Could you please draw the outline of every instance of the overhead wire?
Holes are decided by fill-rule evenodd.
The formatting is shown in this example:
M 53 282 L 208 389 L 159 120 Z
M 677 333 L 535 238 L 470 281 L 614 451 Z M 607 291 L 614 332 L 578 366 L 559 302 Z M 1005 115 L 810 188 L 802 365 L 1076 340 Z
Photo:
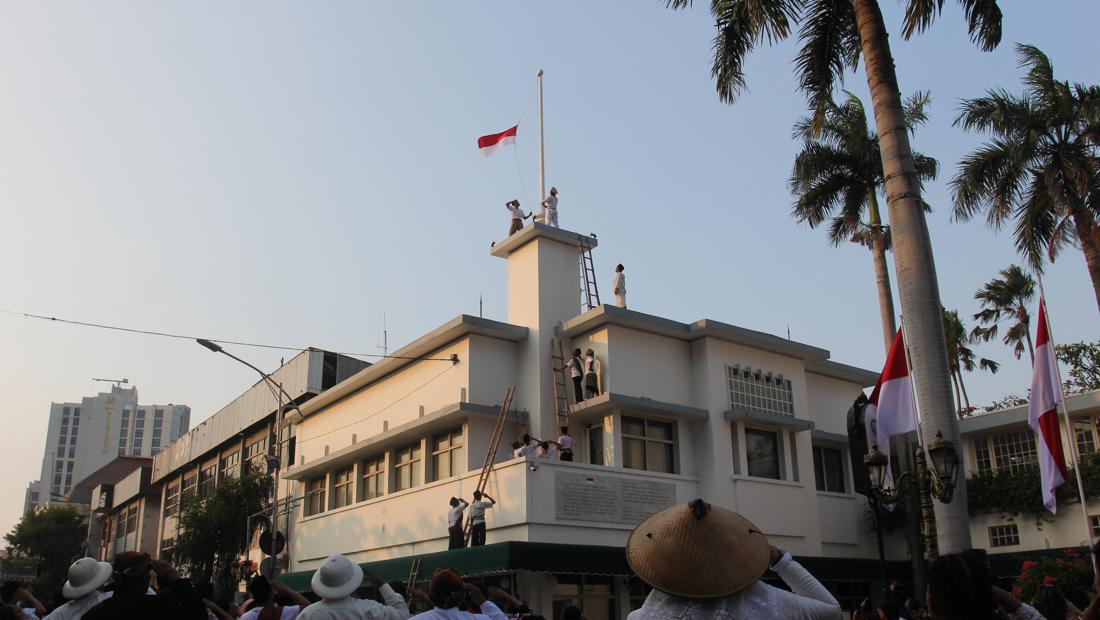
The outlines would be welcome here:
M 28 318 L 53 322 L 136 334 L 197 341 L 198 337 L 153 330 L 149 330 L 54 317 L 0 308 L 0 314 L 21 318 Z M 315 347 L 294 347 L 220 339 L 207 339 L 211 342 L 238 346 L 291 351 L 301 351 Z M 388 359 L 398 359 L 420 361 L 442 361 L 453 362 L 452 358 L 442 358 L 390 355 L 332 351 L 338 354 L 355 357 L 366 357 Z

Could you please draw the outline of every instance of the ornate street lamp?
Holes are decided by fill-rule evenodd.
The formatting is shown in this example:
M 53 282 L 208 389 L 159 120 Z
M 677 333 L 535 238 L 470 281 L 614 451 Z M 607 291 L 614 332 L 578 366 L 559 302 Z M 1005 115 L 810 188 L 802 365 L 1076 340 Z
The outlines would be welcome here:
M 932 494 L 943 503 L 950 503 L 956 486 L 959 468 L 959 458 L 953 443 L 944 439 L 941 432 L 937 431 L 936 438 L 927 445 L 927 452 L 932 464 Z

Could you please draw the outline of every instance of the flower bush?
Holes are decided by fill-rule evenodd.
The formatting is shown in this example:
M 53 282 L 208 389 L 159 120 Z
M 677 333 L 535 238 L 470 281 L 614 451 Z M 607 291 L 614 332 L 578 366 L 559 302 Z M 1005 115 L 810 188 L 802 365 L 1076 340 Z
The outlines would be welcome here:
M 1057 587 L 1065 597 L 1080 609 L 1085 609 L 1092 597 L 1092 588 L 1093 574 L 1088 558 L 1069 548 L 1061 557 L 1027 560 L 1022 563 L 1019 576 L 1013 594 L 1022 601 L 1031 601 L 1040 585 L 1052 585 Z

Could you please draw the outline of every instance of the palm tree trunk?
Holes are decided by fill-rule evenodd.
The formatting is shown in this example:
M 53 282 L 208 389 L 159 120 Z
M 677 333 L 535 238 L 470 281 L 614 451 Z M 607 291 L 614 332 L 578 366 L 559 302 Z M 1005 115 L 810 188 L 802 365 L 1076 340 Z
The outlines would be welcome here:
M 1029 324 L 1026 330 L 1027 342 L 1027 346 L 1031 363 L 1033 367 L 1035 360 L 1034 355 L 1034 351 L 1031 339 L 1032 337 Z
M 922 415 L 922 433 L 928 442 L 939 432 L 961 451 L 962 443 L 953 407 L 941 302 L 929 235 L 922 207 L 920 187 L 904 121 L 903 107 L 886 30 L 877 0 L 853 0 L 881 152 L 892 242 L 902 313 L 905 318 L 917 398 Z M 966 480 L 959 477 L 952 503 L 934 502 L 940 555 L 972 548 L 966 496 Z
M 1095 221 L 1084 208 L 1074 210 L 1074 223 L 1092 283 L 1098 306 L 1100 309 L 1100 231 L 1097 227 Z
M 955 399 L 956 403 L 961 403 L 959 384 L 958 371 L 951 371 L 951 379 L 954 386 Z M 956 413 L 957 416 L 961 417 L 961 409 L 957 408 Z
M 873 189 L 868 192 L 868 205 L 870 224 L 872 229 L 871 246 L 877 290 L 880 308 L 880 319 L 882 327 L 885 352 L 889 352 L 897 332 L 891 282 L 886 259 L 886 232 L 881 224 L 881 219 L 879 213 L 876 193 Z
M 959 384 L 962 396 L 962 399 L 965 404 L 962 410 L 964 412 L 968 412 L 970 409 L 970 403 L 966 389 L 961 369 L 957 372 Z

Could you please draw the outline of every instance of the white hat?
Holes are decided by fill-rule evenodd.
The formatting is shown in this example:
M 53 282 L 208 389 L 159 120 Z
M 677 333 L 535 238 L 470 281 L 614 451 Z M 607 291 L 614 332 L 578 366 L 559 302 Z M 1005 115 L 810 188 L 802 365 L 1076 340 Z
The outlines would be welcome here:
M 64 585 L 62 591 L 64 597 L 68 599 L 75 599 L 85 596 L 103 585 L 110 579 L 112 572 L 111 563 L 98 561 L 90 557 L 85 557 L 74 562 L 68 569 L 68 580 Z
M 328 557 L 312 577 L 311 586 L 313 592 L 324 599 L 340 599 L 348 596 L 358 588 L 363 578 L 363 571 L 361 567 L 342 555 L 338 554 Z

